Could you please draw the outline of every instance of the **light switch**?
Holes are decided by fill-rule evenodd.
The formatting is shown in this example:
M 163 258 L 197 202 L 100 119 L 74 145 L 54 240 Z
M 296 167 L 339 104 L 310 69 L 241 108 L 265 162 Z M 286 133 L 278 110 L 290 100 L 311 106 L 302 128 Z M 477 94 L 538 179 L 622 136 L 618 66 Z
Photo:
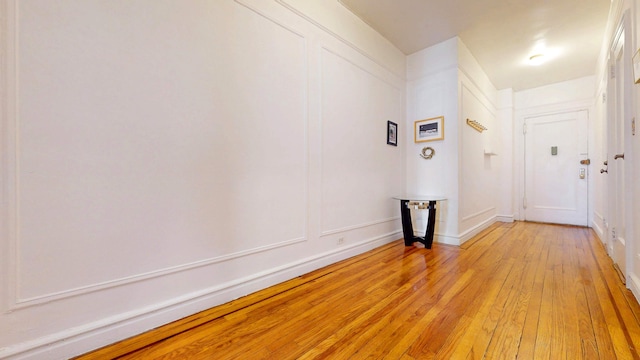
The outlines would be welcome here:
M 557 151 L 557 146 L 553 146 L 552 148 L 551 146 L 551 155 L 555 156 L 555 154 L 556 156 L 558 152 Z

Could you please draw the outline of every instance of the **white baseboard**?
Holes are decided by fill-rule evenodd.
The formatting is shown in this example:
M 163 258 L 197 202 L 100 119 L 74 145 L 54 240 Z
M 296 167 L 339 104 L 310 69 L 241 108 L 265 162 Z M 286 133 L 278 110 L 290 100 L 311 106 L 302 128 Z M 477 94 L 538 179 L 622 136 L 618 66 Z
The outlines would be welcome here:
M 435 234 L 434 237 L 434 242 L 444 244 L 457 246 L 461 245 L 459 237 L 441 234 Z
M 604 243 L 604 232 L 602 228 L 600 227 L 596 221 L 592 221 L 591 227 L 593 229 L 600 240 L 600 241 Z
M 636 301 L 640 302 L 640 278 L 633 273 L 629 273 L 627 277 L 628 277 L 627 285 L 635 297 Z
M 496 221 L 498 222 L 509 223 L 513 223 L 515 220 L 515 218 L 513 214 L 511 215 L 496 215 Z
M 448 235 L 439 233 L 434 234 L 434 243 L 439 243 L 449 245 L 459 246 L 473 237 L 497 221 L 505 222 L 514 222 L 512 215 L 509 220 L 509 216 L 500 216 L 504 221 L 498 219 L 498 216 L 494 216 L 473 227 L 465 232 L 457 236 Z M 419 236 L 424 236 L 421 232 Z
M 491 225 L 497 221 L 497 215 L 490 218 L 475 226 L 459 235 L 459 245 L 460 245 L 472 238 Z
M 455 236 L 448 235 L 440 233 L 434 233 L 434 237 L 433 241 L 434 243 L 438 243 L 450 245 L 459 246 L 460 242 L 459 237 Z M 414 231 L 414 236 L 423 237 L 425 236 L 424 231 L 420 232 L 418 231 Z
M 160 303 L 108 318 L 31 341 L 0 349 L 0 359 L 23 360 L 52 359 L 61 359 L 73 357 L 136 335 L 171 322 L 280 283 L 323 267 L 368 251 L 401 238 L 401 231 L 395 231 L 304 259 L 239 280 L 189 294 Z

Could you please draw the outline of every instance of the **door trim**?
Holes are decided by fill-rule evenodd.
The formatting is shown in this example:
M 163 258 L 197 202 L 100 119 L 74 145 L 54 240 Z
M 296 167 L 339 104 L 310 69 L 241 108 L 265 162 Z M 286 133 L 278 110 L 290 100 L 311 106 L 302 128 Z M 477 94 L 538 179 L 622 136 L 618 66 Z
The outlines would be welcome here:
M 633 275 L 634 264 L 640 261 L 634 254 L 638 252 L 634 231 L 633 210 L 634 212 L 633 181 L 633 140 L 629 126 L 631 120 L 635 115 L 635 92 L 633 87 L 632 74 L 631 54 L 635 51 L 632 44 L 633 30 L 631 26 L 630 11 L 626 10 L 622 15 L 611 39 L 607 64 L 607 93 L 611 93 L 619 84 L 611 78 L 611 73 L 617 70 L 613 67 L 616 63 L 617 55 L 622 47 L 624 52 L 622 58 L 622 84 L 623 96 L 622 100 L 623 108 L 624 146 L 623 150 L 625 154 L 624 160 L 614 160 L 614 156 L 619 150 L 612 141 L 611 132 L 616 129 L 616 125 L 611 123 L 616 121 L 616 112 L 618 108 L 618 101 L 609 101 L 612 96 L 607 96 L 606 118 L 604 124 L 607 134 L 606 160 L 611 163 L 617 161 L 616 165 L 623 165 L 625 187 L 620 194 L 625 198 L 624 213 L 625 231 L 623 235 L 625 252 L 624 257 L 625 267 L 620 269 L 627 280 Z M 610 257 L 616 263 L 615 251 L 617 238 L 612 237 L 612 228 L 617 227 L 618 222 L 613 220 L 615 212 L 611 208 L 611 200 L 607 204 L 606 215 L 609 225 L 605 237 Z M 608 178 L 608 198 L 613 199 L 618 195 Z M 633 282 L 627 281 L 627 288 Z
M 571 204 L 571 207 L 564 207 L 538 204 L 534 205 L 534 199 L 530 198 L 536 193 L 536 188 L 531 188 L 527 182 L 535 177 L 533 173 L 527 174 L 527 169 L 534 170 L 531 163 L 527 167 L 527 160 L 534 161 L 533 153 L 527 153 L 528 150 L 533 151 L 531 147 L 527 146 L 527 140 L 535 140 L 532 136 L 535 125 L 556 124 L 565 123 L 573 120 L 577 121 L 576 126 L 583 143 L 576 144 L 579 148 L 575 155 L 583 160 L 589 158 L 591 148 L 589 135 L 590 123 L 590 113 L 586 108 L 581 110 L 569 111 L 564 110 L 543 115 L 530 115 L 523 118 L 525 129 L 522 136 L 524 145 L 523 170 L 524 186 L 523 190 L 524 196 L 522 214 L 523 219 L 529 221 L 538 221 L 581 226 L 589 226 L 590 222 L 589 212 L 591 205 L 589 201 L 590 188 L 592 179 L 590 166 L 574 164 L 577 170 L 582 167 L 586 172 L 586 177 L 575 183 L 579 187 L 575 190 L 584 194 L 576 199 L 577 203 Z M 555 213 L 554 215 L 543 211 L 548 210 Z M 563 213 L 568 210 L 571 214 Z M 534 193 L 527 193 L 528 189 Z
M 514 196 L 514 219 L 524 221 L 523 200 L 525 193 L 525 146 L 523 130 L 525 120 L 530 118 L 549 115 L 582 111 L 587 111 L 587 122 L 590 130 L 592 127 L 591 122 L 593 121 L 594 101 L 592 97 L 588 98 L 565 102 L 520 109 L 515 109 L 515 125 L 513 130 L 514 148 Z M 592 186 L 589 186 L 587 204 L 588 208 L 587 213 L 587 223 L 590 228 L 593 221 L 593 214 L 591 210 L 593 202 L 593 195 Z M 593 182 L 594 170 L 588 171 L 588 180 L 590 184 Z M 591 155 L 591 148 L 589 152 Z

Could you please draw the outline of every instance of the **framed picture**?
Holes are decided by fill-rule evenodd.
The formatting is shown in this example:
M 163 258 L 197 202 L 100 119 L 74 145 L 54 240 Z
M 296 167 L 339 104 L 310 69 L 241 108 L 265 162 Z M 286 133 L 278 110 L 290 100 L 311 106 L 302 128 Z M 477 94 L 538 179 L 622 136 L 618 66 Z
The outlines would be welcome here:
M 398 130 L 397 124 L 393 122 L 389 121 L 387 121 L 387 144 L 395 146 L 397 146 Z
M 440 140 L 444 140 L 444 116 L 415 121 L 414 126 L 414 138 L 416 143 Z

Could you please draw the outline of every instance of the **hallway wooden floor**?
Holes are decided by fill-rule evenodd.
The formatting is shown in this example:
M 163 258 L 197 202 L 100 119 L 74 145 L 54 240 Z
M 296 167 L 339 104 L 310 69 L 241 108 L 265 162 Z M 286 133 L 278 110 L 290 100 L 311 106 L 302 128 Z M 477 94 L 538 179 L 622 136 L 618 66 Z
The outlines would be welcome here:
M 640 359 L 640 307 L 618 277 L 603 247 L 591 229 L 575 227 L 516 222 L 512 224 L 497 223 L 459 248 L 435 244 L 433 249 L 406 247 L 399 241 L 265 290 L 90 354 L 83 358 L 112 358 L 120 355 L 124 359 L 475 359 Z

